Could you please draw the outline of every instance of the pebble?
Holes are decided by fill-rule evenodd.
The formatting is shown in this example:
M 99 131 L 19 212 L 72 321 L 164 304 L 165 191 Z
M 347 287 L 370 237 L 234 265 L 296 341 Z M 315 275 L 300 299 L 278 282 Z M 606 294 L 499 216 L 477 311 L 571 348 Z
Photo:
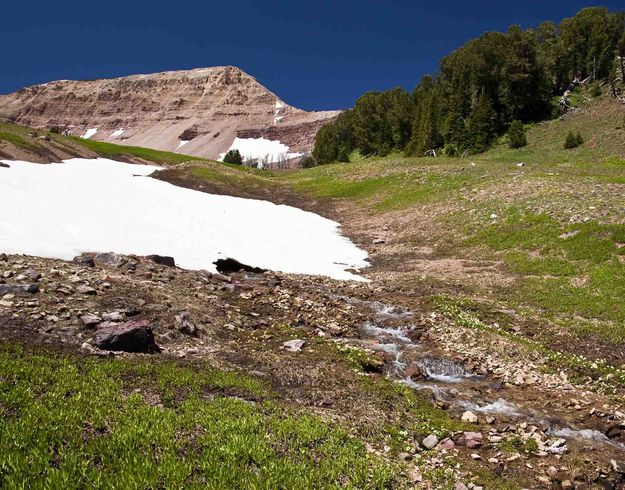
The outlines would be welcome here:
M 423 439 L 422 441 L 422 445 L 427 449 L 431 449 L 435 448 L 438 444 L 439 440 L 437 436 L 433 434 L 432 434 Z

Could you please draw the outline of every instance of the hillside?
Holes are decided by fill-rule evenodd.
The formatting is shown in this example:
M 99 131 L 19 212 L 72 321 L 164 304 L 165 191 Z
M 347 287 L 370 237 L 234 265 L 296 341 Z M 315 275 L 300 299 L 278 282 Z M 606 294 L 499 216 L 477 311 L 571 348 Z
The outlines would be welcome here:
M 316 132 L 321 125 L 336 116 L 336 112 L 309 112 L 289 106 L 249 75 L 235 67 L 212 67 L 192 70 L 130 76 L 112 79 L 81 81 L 60 80 L 25 88 L 12 94 L 0 96 L 0 119 L 39 129 L 53 129 L 93 140 L 172 152 L 183 151 L 187 154 L 216 160 L 231 147 L 237 138 L 256 140 L 256 145 L 249 153 L 258 153 L 257 158 L 264 152 L 304 153 L 311 150 Z M 281 147 L 257 141 L 261 138 L 281 143 Z
M 399 488 L 465 488 L 456 484 L 494 488 L 616 488 L 624 482 L 625 388 L 624 228 L 622 198 L 625 188 L 624 106 L 614 98 L 579 92 L 579 110 L 552 121 L 528 126 L 528 146 L 512 151 L 503 136 L 489 152 L 464 158 L 351 157 L 353 162 L 286 171 L 266 171 L 203 161 L 172 162 L 154 177 L 205 192 L 265 199 L 310 210 L 341 222 L 344 234 L 370 253 L 371 267 L 363 271 L 372 283 L 353 283 L 275 273 L 230 272 L 215 274 L 169 267 L 144 257 L 83 256 L 72 262 L 14 255 L 0 258 L 1 286 L 28 285 L 40 273 L 38 293 L 8 293 L 1 298 L 0 315 L 3 425 L 2 482 L 14 486 L 23 478 L 78 485 L 116 478 L 123 486 L 219 486 L 217 482 L 243 482 L 247 486 Z M 150 323 L 161 354 L 114 353 L 93 347 L 95 330 L 120 321 Z M 586 142 L 575 150 L 562 149 L 568 131 L 580 129 Z M 100 145 L 104 143 L 50 135 L 60 145 Z

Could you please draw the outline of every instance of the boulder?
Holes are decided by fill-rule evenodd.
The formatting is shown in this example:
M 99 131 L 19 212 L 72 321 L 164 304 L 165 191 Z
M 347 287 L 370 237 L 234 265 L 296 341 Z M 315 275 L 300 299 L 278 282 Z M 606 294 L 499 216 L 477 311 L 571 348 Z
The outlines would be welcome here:
M 119 325 L 102 328 L 96 331 L 93 339 L 96 346 L 102 350 L 121 351 L 139 353 L 150 353 L 159 352 L 160 349 L 155 342 L 154 335 L 150 323 L 145 319 L 140 321 L 131 321 L 123 323 Z
M 128 262 L 127 258 L 125 256 L 111 252 L 97 254 L 93 259 L 94 263 L 100 267 L 119 268 Z
M 242 263 L 235 259 L 229 258 L 224 259 L 219 259 L 213 262 L 216 267 L 218 272 L 223 274 L 237 272 L 247 272 L 261 274 L 267 270 L 256 267 L 253 267 Z
M 176 266 L 174 258 L 169 256 L 164 256 L 153 254 L 151 255 L 146 256 L 147 259 L 159 265 L 161 265 L 169 267 L 174 267 Z
M 458 443 L 467 447 L 468 448 L 477 448 L 482 445 L 483 437 L 482 433 L 478 432 L 464 432 Z
M 0 162 L 0 168 L 10 168 L 10 166 L 9 165 L 2 162 Z
M 78 265 L 80 265 L 86 267 L 95 267 L 95 263 L 93 257 L 86 255 L 82 254 L 84 255 L 77 256 L 73 258 L 72 262 Z
M 470 411 L 465 411 L 460 419 L 464 422 L 471 423 L 475 423 L 479 420 L 478 419 L 477 415 Z
M 4 262 L 8 261 L 8 256 L 4 253 L 0 253 L 0 262 Z

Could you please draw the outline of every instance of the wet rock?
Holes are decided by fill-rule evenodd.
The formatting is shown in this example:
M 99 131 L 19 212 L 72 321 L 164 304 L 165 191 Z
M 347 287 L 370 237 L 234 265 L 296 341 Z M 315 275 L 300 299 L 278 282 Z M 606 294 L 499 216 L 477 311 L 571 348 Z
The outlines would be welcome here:
M 146 256 L 147 259 L 159 265 L 161 265 L 169 267 L 174 267 L 176 266 L 174 258 L 170 256 L 164 256 L 153 254 L 151 255 Z
M 97 254 L 93 259 L 94 264 L 102 267 L 117 268 L 121 267 L 128 262 L 127 258 L 125 256 L 111 252 Z
M 606 428 L 605 434 L 608 438 L 613 439 L 621 436 L 623 432 L 621 425 L 619 422 L 615 422 L 617 423 L 610 424 L 607 429 Z
M 72 260 L 73 263 L 79 265 L 86 267 L 95 267 L 95 263 L 93 257 L 85 255 L 81 255 L 74 257 Z
M 229 258 L 224 259 L 219 259 L 213 263 L 216 267 L 218 272 L 224 274 L 238 272 L 247 272 L 261 274 L 267 270 L 256 267 L 254 267 L 241 263 L 235 259 Z
M 6 284 L 0 284 L 0 295 L 11 294 L 34 294 L 38 292 L 39 288 L 38 284 L 35 283 L 26 285 Z
M 150 353 L 159 352 L 160 348 L 156 345 L 153 332 L 149 322 L 145 320 L 139 321 L 131 321 L 115 326 L 108 327 L 100 329 L 95 333 L 93 339 L 96 346 L 101 349 L 115 351 L 121 351 L 137 353 Z
M 287 341 L 282 344 L 283 348 L 291 352 L 296 352 L 301 350 L 305 343 L 305 341 L 300 339 L 296 339 L 288 341 Z
M 423 439 L 421 443 L 423 447 L 427 449 L 431 449 L 435 448 L 438 444 L 439 440 L 437 436 L 433 434 L 432 434 Z
M 465 411 L 460 419 L 464 422 L 471 423 L 477 423 L 478 419 L 477 415 L 470 411 Z

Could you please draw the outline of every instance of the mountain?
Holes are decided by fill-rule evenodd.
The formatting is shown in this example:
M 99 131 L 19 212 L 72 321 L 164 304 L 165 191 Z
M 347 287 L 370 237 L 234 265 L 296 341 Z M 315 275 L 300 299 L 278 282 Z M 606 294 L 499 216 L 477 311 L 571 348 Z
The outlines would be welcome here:
M 337 111 L 309 112 L 290 106 L 252 77 L 236 67 L 225 66 L 105 79 L 79 81 L 61 80 L 27 87 L 8 95 L 0 96 L 0 119 L 40 129 L 53 129 L 94 140 L 171 151 L 180 151 L 193 156 L 217 159 L 235 144 L 245 157 L 261 158 L 265 152 L 275 159 L 278 151 L 291 156 L 311 150 L 317 130 L 325 123 L 338 115 Z

